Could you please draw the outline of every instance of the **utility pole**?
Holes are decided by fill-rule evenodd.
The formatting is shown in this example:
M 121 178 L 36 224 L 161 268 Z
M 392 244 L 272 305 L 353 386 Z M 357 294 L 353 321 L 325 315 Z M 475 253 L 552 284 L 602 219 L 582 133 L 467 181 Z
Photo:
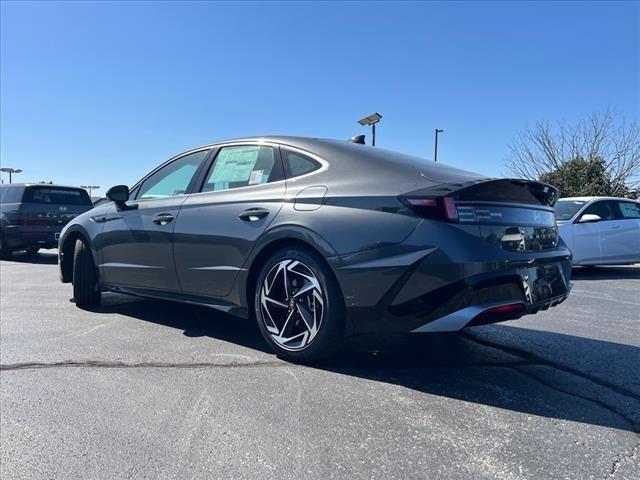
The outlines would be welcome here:
M 435 131 L 435 141 L 434 162 L 437 162 L 438 152 L 438 135 L 444 131 L 441 129 L 436 128 Z

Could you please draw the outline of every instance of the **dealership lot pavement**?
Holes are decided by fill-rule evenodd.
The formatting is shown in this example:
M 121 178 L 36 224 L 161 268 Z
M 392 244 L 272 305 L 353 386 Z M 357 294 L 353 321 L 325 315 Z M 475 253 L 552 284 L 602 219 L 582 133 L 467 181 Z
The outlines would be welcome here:
M 0 479 L 225 478 L 505 478 L 640 479 L 640 266 L 575 270 L 573 295 L 561 306 L 518 321 L 472 329 L 457 335 L 360 339 L 333 363 L 314 368 L 286 364 L 268 352 L 253 322 L 238 320 L 205 308 L 106 294 L 102 306 L 94 311 L 79 310 L 70 300 L 71 288 L 58 282 L 55 255 L 47 251 L 34 258 L 19 255 L 1 263 L 0 378 Z

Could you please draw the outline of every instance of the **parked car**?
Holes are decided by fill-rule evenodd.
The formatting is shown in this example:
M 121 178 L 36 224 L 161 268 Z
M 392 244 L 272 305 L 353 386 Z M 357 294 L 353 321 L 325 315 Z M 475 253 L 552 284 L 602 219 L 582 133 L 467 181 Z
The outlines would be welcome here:
M 469 326 L 511 319 L 559 304 L 570 291 L 570 251 L 558 238 L 553 208 L 559 193 L 554 187 L 533 181 L 490 178 L 384 149 L 342 141 L 287 137 L 262 137 L 216 143 L 182 153 L 163 163 L 130 189 L 124 185 L 112 187 L 106 195 L 113 201 L 75 218 L 62 232 L 59 250 L 62 282 L 72 282 L 75 302 L 82 307 L 98 304 L 104 290 L 205 305 L 242 317 L 255 316 L 264 338 L 279 355 L 297 361 L 311 361 L 329 354 L 345 336 L 366 333 L 454 331 Z
M 573 253 L 573 264 L 587 266 L 605 264 L 627 264 L 640 263 L 640 201 L 622 198 L 610 197 L 573 197 L 560 199 L 556 206 L 556 217 L 561 237 Z
M 62 229 L 70 220 L 92 208 L 92 203 L 85 189 L 47 184 L 2 184 L 0 188 L 0 254 L 3 259 L 8 258 L 14 250 L 26 250 L 32 253 L 37 252 L 41 248 L 57 248 L 58 238 Z

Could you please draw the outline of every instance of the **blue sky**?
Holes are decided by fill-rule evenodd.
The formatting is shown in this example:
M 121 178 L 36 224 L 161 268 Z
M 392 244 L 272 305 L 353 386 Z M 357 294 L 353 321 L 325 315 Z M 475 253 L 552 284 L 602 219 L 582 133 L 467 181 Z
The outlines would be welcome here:
M 376 110 L 384 116 L 377 132 L 379 146 L 433 158 L 433 128 L 443 128 L 438 158 L 443 162 L 490 175 L 507 173 L 502 164 L 510 140 L 522 129 L 540 119 L 572 121 L 600 109 L 613 108 L 629 119 L 640 119 L 640 2 L 444 3 L 311 3 L 205 3 L 103 2 L 35 3 L 1 2 L 0 111 L 1 165 L 24 169 L 19 180 L 98 185 L 131 184 L 156 165 L 182 150 L 212 141 L 247 135 L 282 134 L 342 138 L 369 132 L 355 121 Z

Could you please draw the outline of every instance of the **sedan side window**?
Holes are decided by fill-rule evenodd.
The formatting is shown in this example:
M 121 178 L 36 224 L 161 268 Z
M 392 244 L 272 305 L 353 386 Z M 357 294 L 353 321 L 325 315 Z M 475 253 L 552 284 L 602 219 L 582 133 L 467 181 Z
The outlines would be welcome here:
M 203 192 L 219 191 L 264 184 L 282 179 L 281 170 L 278 166 L 273 148 L 262 146 L 233 146 L 222 148 L 218 154 L 202 189 Z
M 628 202 L 619 202 L 618 205 L 623 219 L 640 219 L 640 204 L 636 203 Z
M 614 202 L 610 201 L 599 201 L 592 204 L 585 209 L 582 215 L 589 214 L 594 214 L 599 216 L 603 221 L 612 220 L 616 219 Z
M 303 175 L 314 171 L 320 168 L 321 166 L 318 162 L 305 155 L 283 149 L 286 177 L 291 178 Z
M 204 150 L 183 156 L 171 162 L 154 173 L 143 182 L 136 195 L 136 199 L 141 200 L 157 198 L 163 198 L 181 195 L 187 193 L 189 185 L 200 165 L 208 155 L 209 150 Z

